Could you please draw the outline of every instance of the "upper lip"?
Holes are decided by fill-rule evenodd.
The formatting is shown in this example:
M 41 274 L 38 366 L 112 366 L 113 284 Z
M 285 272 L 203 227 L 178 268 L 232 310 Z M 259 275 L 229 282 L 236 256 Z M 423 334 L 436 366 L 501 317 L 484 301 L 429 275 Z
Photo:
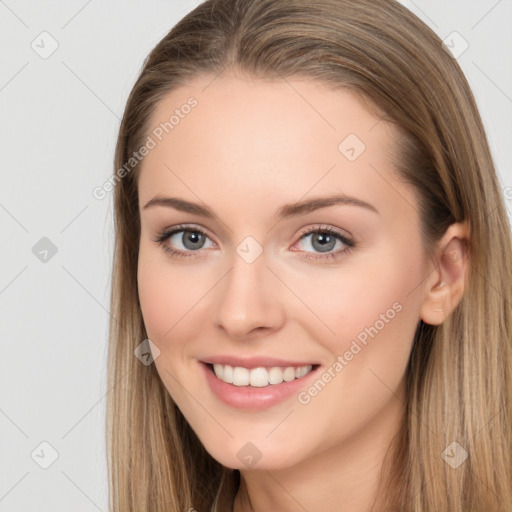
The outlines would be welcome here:
M 287 360 L 271 357 L 262 356 L 258 357 L 246 357 L 223 355 L 214 356 L 208 357 L 202 360 L 203 363 L 229 365 L 235 367 L 242 367 L 250 369 L 260 367 L 300 367 L 310 365 L 314 366 L 317 364 L 310 361 L 306 362 L 302 362 Z

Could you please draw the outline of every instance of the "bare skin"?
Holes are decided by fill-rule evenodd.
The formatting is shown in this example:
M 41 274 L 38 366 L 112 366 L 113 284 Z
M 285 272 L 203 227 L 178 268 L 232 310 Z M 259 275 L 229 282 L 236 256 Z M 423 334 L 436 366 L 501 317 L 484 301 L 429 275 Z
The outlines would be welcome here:
M 466 225 L 453 224 L 441 239 L 435 262 L 426 257 L 421 240 L 417 201 L 414 190 L 395 176 L 392 160 L 396 134 L 392 126 L 374 117 L 353 95 L 304 79 L 266 81 L 225 72 L 214 80 L 204 77 L 171 92 L 157 107 L 150 126 L 155 128 L 193 95 L 198 104 L 145 156 L 139 182 L 141 229 L 138 278 L 141 305 L 148 336 L 161 352 L 154 362 L 162 381 L 209 453 L 226 467 L 241 469 L 242 480 L 233 511 L 369 511 L 376 496 L 384 455 L 400 424 L 404 411 L 404 376 L 418 320 L 433 324 L 442 323 L 461 299 L 467 265 L 461 241 L 469 235 Z M 297 394 L 264 410 L 247 411 L 223 403 L 209 388 L 200 361 L 215 354 L 239 356 L 267 356 L 320 364 L 314 379 L 305 378 L 301 402 Z M 364 201 L 377 210 L 352 204 L 337 204 L 279 220 L 276 213 L 284 204 L 341 194 Z M 216 216 L 210 218 L 162 205 L 144 206 L 156 196 L 175 197 L 210 207 Z M 322 253 L 318 232 L 327 226 L 356 244 L 352 248 L 334 235 L 331 249 Z M 248 249 L 262 248 L 261 254 L 249 264 L 235 249 L 249 236 L 257 242 Z M 250 467 L 237 454 L 250 441 L 262 457 Z M 205 232 L 203 247 L 184 245 L 183 235 L 197 234 L 196 227 Z M 185 224 L 186 229 L 160 243 L 154 241 L 162 230 Z M 316 394 L 307 390 L 330 369 L 331 380 Z M 352 343 L 372 326 L 376 330 L 357 351 Z M 339 355 L 345 359 L 341 371 L 332 370 Z M 187 254 L 179 258 L 165 251 L 165 247 Z M 341 145 L 350 133 L 357 137 Z

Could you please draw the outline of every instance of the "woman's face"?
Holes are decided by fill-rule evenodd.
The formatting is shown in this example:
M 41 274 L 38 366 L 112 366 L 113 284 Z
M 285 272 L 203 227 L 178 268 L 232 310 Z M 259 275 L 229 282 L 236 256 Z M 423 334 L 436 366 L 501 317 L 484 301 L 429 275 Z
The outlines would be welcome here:
M 214 79 L 201 78 L 169 94 L 154 111 L 139 181 L 141 228 L 138 278 L 141 307 L 149 339 L 157 347 L 155 364 L 163 383 L 211 456 L 230 468 L 285 468 L 327 452 L 340 453 L 365 440 L 390 438 L 403 411 L 404 375 L 425 292 L 422 284 L 431 269 L 421 243 L 417 201 L 412 188 L 397 179 L 392 162 L 396 134 L 390 125 L 370 114 L 352 94 L 308 80 L 264 81 L 225 73 Z

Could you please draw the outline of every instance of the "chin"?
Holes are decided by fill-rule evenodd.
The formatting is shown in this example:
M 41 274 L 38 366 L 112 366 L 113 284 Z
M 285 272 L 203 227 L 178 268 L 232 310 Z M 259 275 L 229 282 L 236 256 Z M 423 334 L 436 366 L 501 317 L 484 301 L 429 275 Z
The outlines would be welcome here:
M 232 469 L 237 469 L 242 471 L 259 470 L 273 470 L 284 469 L 293 466 L 299 462 L 298 451 L 289 446 L 289 447 L 267 445 L 263 447 L 263 443 L 247 441 L 243 441 L 232 439 L 231 442 L 221 444 L 216 442 L 214 446 L 204 444 L 205 448 L 212 457 L 225 467 Z M 290 450 L 293 454 L 289 454 Z

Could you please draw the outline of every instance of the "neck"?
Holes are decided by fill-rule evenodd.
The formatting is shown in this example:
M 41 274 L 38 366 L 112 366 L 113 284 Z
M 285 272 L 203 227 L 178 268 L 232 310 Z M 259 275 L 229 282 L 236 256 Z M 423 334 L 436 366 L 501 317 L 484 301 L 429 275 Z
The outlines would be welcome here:
M 269 510 L 278 510 L 282 512 L 294 512 L 298 510 L 338 510 L 342 512 L 369 512 L 382 498 L 382 489 L 386 489 L 389 482 L 381 480 L 381 473 L 387 476 L 389 471 L 382 472 L 384 463 L 392 462 L 394 453 L 392 449 L 387 460 L 386 454 L 401 427 L 404 416 L 404 404 L 397 396 L 392 396 L 386 407 L 364 428 L 350 438 L 327 450 L 314 454 L 307 459 L 292 467 L 268 470 L 241 471 L 240 485 L 234 503 L 233 512 L 265 512 Z

